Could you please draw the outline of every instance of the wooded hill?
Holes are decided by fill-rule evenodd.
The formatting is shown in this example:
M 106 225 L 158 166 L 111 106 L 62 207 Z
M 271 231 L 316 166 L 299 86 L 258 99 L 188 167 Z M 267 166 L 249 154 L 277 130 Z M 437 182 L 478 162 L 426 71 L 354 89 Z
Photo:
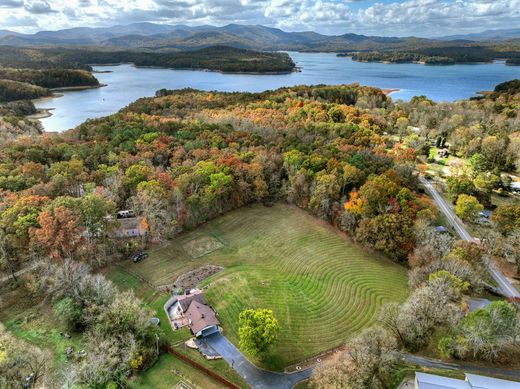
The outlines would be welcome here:
M 483 62 L 490 62 L 497 58 L 507 58 L 506 63 L 512 65 L 517 64 L 520 59 L 520 53 L 513 50 L 512 51 L 503 46 L 504 51 L 488 47 L 476 46 L 453 46 L 449 47 L 429 47 L 417 48 L 416 51 L 405 51 L 397 50 L 347 53 L 338 54 L 338 56 L 352 56 L 352 60 L 366 62 L 379 62 L 402 63 L 420 62 L 433 65 L 438 64 L 472 63 Z
M 179 52 L 157 52 L 126 50 L 109 50 L 105 48 L 50 48 L 32 49 L 0 46 L 0 66 L 20 68 L 70 68 L 91 70 L 90 64 L 100 64 L 133 63 L 137 66 L 153 66 L 180 69 L 207 69 L 217 71 L 230 72 L 265 73 L 289 72 L 295 69 L 295 64 L 287 53 L 262 52 L 222 46 L 210 47 L 198 50 Z

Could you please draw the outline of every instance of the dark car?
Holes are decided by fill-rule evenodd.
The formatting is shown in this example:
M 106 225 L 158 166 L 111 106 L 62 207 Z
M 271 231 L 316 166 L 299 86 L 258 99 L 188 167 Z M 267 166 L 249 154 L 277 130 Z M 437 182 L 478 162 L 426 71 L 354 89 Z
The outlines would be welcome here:
M 135 263 L 137 263 L 148 257 L 148 253 L 144 252 L 138 252 L 140 253 L 136 253 L 132 258 L 132 261 Z

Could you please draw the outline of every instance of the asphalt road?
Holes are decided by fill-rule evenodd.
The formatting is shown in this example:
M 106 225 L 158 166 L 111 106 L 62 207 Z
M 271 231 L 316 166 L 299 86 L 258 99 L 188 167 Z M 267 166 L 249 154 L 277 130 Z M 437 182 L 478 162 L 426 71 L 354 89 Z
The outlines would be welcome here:
M 204 338 L 205 342 L 222 356 L 243 379 L 254 389 L 290 389 L 300 381 L 310 378 L 313 369 L 311 368 L 293 373 L 281 373 L 264 370 L 259 368 L 250 362 L 222 333 L 217 333 Z
M 501 377 L 507 379 L 511 379 L 520 380 L 520 370 L 516 369 L 510 369 L 498 367 L 491 367 L 469 362 L 460 361 L 454 362 L 445 362 L 440 360 L 402 353 L 401 356 L 405 362 L 415 365 L 439 369 L 456 370 L 484 375 L 489 375 L 495 377 Z
M 463 222 L 458 218 L 449 204 L 444 199 L 430 182 L 422 176 L 418 178 L 435 202 L 441 211 L 446 217 L 451 226 L 453 227 L 461 239 L 471 242 L 475 242 L 476 241 L 467 230 Z M 507 297 L 520 297 L 520 293 L 516 288 L 512 286 L 508 279 L 497 269 L 493 263 L 489 263 L 487 267 L 489 272 L 498 285 L 503 294 Z

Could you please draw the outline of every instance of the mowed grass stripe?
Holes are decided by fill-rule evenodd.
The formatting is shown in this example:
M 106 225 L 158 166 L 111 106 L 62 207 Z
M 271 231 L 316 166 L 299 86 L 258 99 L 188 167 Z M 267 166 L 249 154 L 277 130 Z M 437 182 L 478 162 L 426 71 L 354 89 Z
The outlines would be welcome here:
M 366 251 L 340 236 L 330 227 L 303 211 L 291 206 L 278 204 L 271 208 L 259 205 L 236 210 L 176 239 L 168 246 L 152 252 L 148 259 L 138 264 L 126 264 L 133 272 L 157 285 L 172 282 L 181 274 L 207 264 L 223 265 L 226 269 L 203 283 L 209 285 L 206 294 L 207 300 L 216 308 L 226 335 L 238 345 L 238 316 L 242 310 L 249 308 L 271 308 L 281 324 L 280 340 L 272 352 L 280 358 L 274 358 L 270 367 L 279 367 L 294 363 L 340 345 L 362 329 L 372 324 L 380 306 L 389 301 L 403 301 L 408 294 L 406 272 L 404 268 L 376 254 Z M 226 245 L 222 248 L 196 259 L 189 257 L 182 249 L 182 244 L 202 236 L 214 236 Z

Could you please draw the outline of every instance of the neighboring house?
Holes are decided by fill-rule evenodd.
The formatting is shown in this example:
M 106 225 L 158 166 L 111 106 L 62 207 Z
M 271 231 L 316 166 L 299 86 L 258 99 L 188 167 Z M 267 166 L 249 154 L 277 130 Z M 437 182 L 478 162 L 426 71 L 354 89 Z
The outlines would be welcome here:
M 183 295 L 174 296 L 167 301 L 164 307 L 167 314 L 171 322 L 172 328 L 176 330 L 187 325 L 196 337 L 203 337 L 220 331 L 219 324 L 220 324 L 213 309 L 207 305 L 202 291 L 198 289 L 194 289 Z
M 116 227 L 112 231 L 113 236 L 118 238 L 139 237 L 145 236 L 148 231 L 148 225 L 147 221 L 145 217 L 133 217 L 131 218 L 117 219 L 117 223 Z
M 476 375 L 465 373 L 465 380 L 444 377 L 436 375 L 417 372 L 415 375 L 414 388 L 417 389 L 520 389 L 520 383 L 511 381 Z
M 479 216 L 483 218 L 488 219 L 492 216 L 493 212 L 490 210 L 483 210 L 479 212 Z
M 434 228 L 437 233 L 448 233 L 449 231 L 449 229 L 447 227 L 443 226 L 438 226 Z
M 468 307 L 468 311 L 471 312 L 482 308 L 486 308 L 491 302 L 490 300 L 482 298 L 479 298 L 472 297 L 467 300 Z

